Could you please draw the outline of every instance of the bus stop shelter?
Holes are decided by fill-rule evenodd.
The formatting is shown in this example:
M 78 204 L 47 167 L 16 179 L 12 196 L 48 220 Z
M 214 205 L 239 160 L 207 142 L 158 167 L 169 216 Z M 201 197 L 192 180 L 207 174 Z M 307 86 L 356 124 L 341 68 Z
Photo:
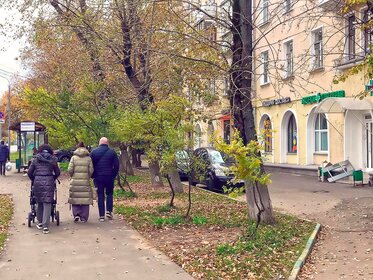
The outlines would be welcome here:
M 17 135 L 18 159 L 16 159 L 16 167 L 19 173 L 22 168 L 24 169 L 28 168 L 28 164 L 31 159 L 36 152 L 40 145 L 48 143 L 48 139 L 46 131 L 46 127 L 42 124 L 37 122 L 29 121 L 23 121 L 12 125 L 9 130 L 16 131 Z

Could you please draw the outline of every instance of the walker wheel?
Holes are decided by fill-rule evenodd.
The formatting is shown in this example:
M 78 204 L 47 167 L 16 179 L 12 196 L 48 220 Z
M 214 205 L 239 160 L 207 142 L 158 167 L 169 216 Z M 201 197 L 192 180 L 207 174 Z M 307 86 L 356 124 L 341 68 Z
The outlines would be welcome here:
M 31 220 L 32 222 L 34 218 L 31 212 L 29 212 L 28 215 L 28 227 L 31 227 Z
M 56 225 L 59 226 L 60 224 L 60 216 L 59 211 L 56 211 L 55 217 L 56 221 Z

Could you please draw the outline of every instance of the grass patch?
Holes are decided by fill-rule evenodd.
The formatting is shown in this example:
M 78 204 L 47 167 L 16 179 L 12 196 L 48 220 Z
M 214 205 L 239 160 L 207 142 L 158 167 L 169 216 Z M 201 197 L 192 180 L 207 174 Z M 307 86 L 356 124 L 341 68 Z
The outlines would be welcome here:
M 19 152 L 18 151 L 10 153 L 10 161 L 15 162 L 17 158 L 18 160 L 19 156 Z
M 129 184 L 146 183 L 148 183 L 150 181 L 150 177 L 146 175 L 127 175 L 126 177 L 126 181 L 127 180 Z
M 164 204 L 166 205 L 161 205 L 156 207 L 156 211 L 160 213 L 166 213 L 171 211 L 171 206 L 168 204 Z
M 163 226 L 168 225 L 174 225 L 172 226 L 183 224 L 186 222 L 184 218 L 180 215 L 174 215 L 176 216 L 166 217 L 154 217 L 153 220 L 154 225 L 155 225 L 160 228 Z
M 137 195 L 133 192 L 128 191 L 124 191 L 121 189 L 114 189 L 113 196 L 115 198 L 135 198 L 136 196 Z
M 10 221 L 13 213 L 13 204 L 10 196 L 6 195 L 1 195 L 0 193 L 0 253 L 4 245 L 5 241 L 7 237 L 7 232 L 9 224 Z
M 193 216 L 192 219 L 192 223 L 195 225 L 203 225 L 207 224 L 208 221 L 207 217 L 201 216 Z
M 59 162 L 58 165 L 59 163 L 59 167 L 61 171 L 66 172 L 68 171 L 69 162 Z
M 256 224 L 247 220 L 247 207 L 246 203 L 235 201 L 226 197 L 203 191 L 197 188 L 192 188 L 192 209 L 190 218 L 185 218 L 188 198 L 187 193 L 176 194 L 175 201 L 175 208 L 169 206 L 170 192 L 169 187 L 155 188 L 142 183 L 132 185 L 138 197 L 129 200 L 124 196 L 117 195 L 115 211 L 137 230 L 144 234 L 158 248 L 170 256 L 173 260 L 198 279 L 282 279 L 288 276 L 295 262 L 301 253 L 316 224 L 290 216 L 276 213 L 276 225 L 261 225 L 253 238 L 252 233 Z
M 127 216 L 137 215 L 141 213 L 141 211 L 138 207 L 126 206 L 122 205 L 119 205 L 114 207 L 115 208 L 115 212 L 122 215 Z

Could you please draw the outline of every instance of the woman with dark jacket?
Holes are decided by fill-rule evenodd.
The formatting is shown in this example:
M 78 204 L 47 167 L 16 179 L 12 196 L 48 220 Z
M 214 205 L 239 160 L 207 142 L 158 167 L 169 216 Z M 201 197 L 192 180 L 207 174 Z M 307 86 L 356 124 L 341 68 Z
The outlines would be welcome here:
M 87 222 L 89 215 L 89 208 L 93 203 L 93 190 L 90 183 L 90 179 L 93 173 L 93 164 L 88 151 L 85 147 L 84 143 L 80 142 L 77 147 L 72 158 L 71 159 L 69 164 L 68 171 L 71 177 L 70 187 L 69 192 L 69 198 L 68 202 L 72 205 L 72 210 L 75 222 L 79 222 L 79 218 L 83 222 Z
M 27 173 L 32 182 L 33 182 L 32 187 L 33 191 L 37 204 L 37 218 L 38 222 L 37 227 L 38 229 L 42 229 L 45 234 L 49 233 L 49 225 L 51 213 L 52 204 L 54 199 L 54 194 L 56 187 L 55 180 L 60 176 L 60 170 L 57 163 L 57 158 L 53 156 L 53 151 L 50 145 L 44 144 L 39 147 L 38 152 L 33 161 L 32 161 Z

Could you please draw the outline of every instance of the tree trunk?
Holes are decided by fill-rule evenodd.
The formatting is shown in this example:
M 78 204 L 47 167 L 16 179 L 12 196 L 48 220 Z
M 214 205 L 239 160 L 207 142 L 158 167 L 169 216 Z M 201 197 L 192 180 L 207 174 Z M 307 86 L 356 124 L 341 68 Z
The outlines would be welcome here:
M 127 150 L 127 146 L 121 143 L 120 148 L 121 153 L 119 158 L 120 166 L 120 171 L 128 175 L 134 175 L 134 171 L 132 165 L 130 161 L 129 155 Z
M 175 169 L 170 172 L 169 172 L 168 176 L 170 177 L 170 180 L 172 184 L 173 188 L 176 193 L 182 193 L 184 192 L 182 183 L 181 182 L 179 174 L 177 170 L 178 169 Z
M 169 184 L 171 190 L 171 194 L 170 207 L 175 207 L 174 205 L 175 191 L 174 189 L 169 175 L 166 175 L 167 180 Z
M 136 168 L 141 167 L 141 153 L 139 149 L 131 149 L 132 163 Z
M 249 217 L 255 218 L 258 223 L 271 224 L 275 223 L 271 201 L 269 194 L 268 188 L 266 185 L 262 185 L 258 183 L 257 185 L 253 184 L 250 182 L 245 182 L 246 190 L 246 200 L 248 205 L 249 213 Z
M 253 64 L 252 60 L 253 54 L 253 40 L 252 1 L 242 0 L 233 0 L 232 11 L 233 9 L 232 24 L 233 43 L 231 48 L 232 52 L 232 63 L 230 71 L 231 80 L 230 87 L 230 102 L 231 112 L 234 122 L 234 126 L 239 132 L 244 144 L 248 144 L 252 140 L 257 141 L 253 108 L 252 101 L 252 92 Z M 254 185 L 250 182 L 246 182 L 246 198 L 249 210 L 249 217 L 259 222 L 270 224 L 275 221 L 273 214 L 271 202 L 268 187 L 260 185 Z M 263 164 L 261 167 L 264 174 Z
M 151 180 L 151 183 L 153 187 L 163 187 L 162 174 L 161 176 L 159 164 L 158 162 L 149 162 L 149 168 Z

